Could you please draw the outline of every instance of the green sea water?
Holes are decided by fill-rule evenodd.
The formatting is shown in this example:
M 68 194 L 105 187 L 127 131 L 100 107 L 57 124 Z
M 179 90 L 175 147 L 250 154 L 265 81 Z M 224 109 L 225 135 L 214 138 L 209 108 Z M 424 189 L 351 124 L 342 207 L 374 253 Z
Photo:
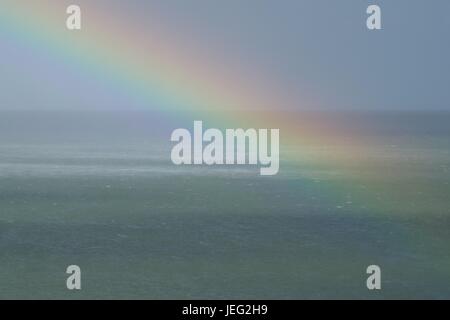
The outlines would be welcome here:
M 170 163 L 168 137 L 147 139 L 137 124 L 117 130 L 117 119 L 99 127 L 93 119 L 70 122 L 61 115 L 23 120 L 24 115 L 3 115 L 0 124 L 0 298 L 49 299 L 109 298 L 114 299 L 198 299 L 397 298 L 450 298 L 450 153 L 450 136 L 447 126 L 449 115 L 386 115 L 366 118 L 367 134 L 379 136 L 380 143 L 370 148 L 370 164 L 358 167 L 327 166 L 311 161 L 319 151 L 316 147 L 305 148 L 303 160 L 295 164 L 285 157 L 291 150 L 282 148 L 281 172 L 275 177 L 261 177 L 255 167 L 177 167 Z M 382 268 L 382 291 L 369 291 L 366 287 L 366 267 L 374 263 Z M 66 287 L 66 266 L 79 265 L 82 271 L 82 291 L 69 291 Z

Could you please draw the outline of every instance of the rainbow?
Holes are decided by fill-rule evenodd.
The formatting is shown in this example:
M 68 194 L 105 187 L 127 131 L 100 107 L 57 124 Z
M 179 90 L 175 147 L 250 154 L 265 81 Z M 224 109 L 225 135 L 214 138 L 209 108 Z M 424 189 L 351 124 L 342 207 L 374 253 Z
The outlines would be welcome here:
M 147 26 L 143 33 L 142 26 L 131 23 L 129 16 L 124 16 L 116 9 L 90 2 L 82 6 L 88 17 L 84 20 L 83 29 L 79 34 L 69 32 L 65 27 L 65 4 L 48 1 L 32 2 L 20 1 L 6 1 L 0 14 L 2 29 L 10 36 L 25 42 L 34 50 L 43 50 L 56 60 L 62 60 L 86 70 L 119 89 L 128 93 L 148 108 L 176 116 L 181 114 L 198 115 L 211 121 L 215 120 L 228 125 L 238 124 L 246 120 L 270 127 L 277 125 L 282 126 L 286 139 L 296 145 L 303 143 L 321 145 L 327 137 L 339 137 L 339 129 L 327 123 L 328 132 L 324 132 L 319 119 L 310 124 L 311 119 L 298 114 L 280 115 L 280 109 L 295 105 L 298 110 L 299 99 L 291 96 L 285 92 L 273 92 L 272 86 L 259 84 L 263 81 L 250 78 L 239 70 L 232 75 L 232 68 L 210 64 L 196 53 L 194 44 L 179 45 L 176 36 L 161 30 L 160 24 Z M 150 21 L 158 21 L 153 17 L 149 17 Z
M 356 163 L 363 161 L 371 141 L 359 139 L 345 133 L 339 125 L 317 117 L 310 118 L 301 112 L 279 112 L 286 108 L 301 109 L 301 99 L 292 94 L 275 90 L 273 86 L 261 79 L 271 79 L 270 75 L 263 77 L 256 75 L 251 77 L 249 68 L 229 61 L 229 57 L 221 57 L 220 61 L 226 61 L 221 66 L 207 61 L 197 49 L 198 45 L 179 38 L 161 23 L 156 15 L 149 17 L 150 24 L 144 28 L 120 10 L 122 5 L 108 6 L 103 2 L 80 3 L 83 11 L 83 29 L 72 33 L 65 28 L 65 10 L 69 3 L 50 1 L 37 1 L 7 0 L 2 2 L 0 14 L 0 34 L 27 46 L 32 51 L 44 51 L 51 59 L 73 65 L 101 79 L 113 88 L 124 92 L 147 108 L 167 116 L 196 118 L 222 124 L 227 127 L 233 128 L 250 123 L 261 128 L 280 128 L 281 143 L 294 147 L 287 160 L 294 162 L 304 159 L 301 152 L 307 147 L 343 146 L 332 148 L 332 157 L 326 152 L 310 159 L 311 163 L 335 167 L 352 161 Z M 349 169 L 347 176 L 350 181 L 355 173 Z M 304 109 L 312 108 L 311 102 L 306 102 Z

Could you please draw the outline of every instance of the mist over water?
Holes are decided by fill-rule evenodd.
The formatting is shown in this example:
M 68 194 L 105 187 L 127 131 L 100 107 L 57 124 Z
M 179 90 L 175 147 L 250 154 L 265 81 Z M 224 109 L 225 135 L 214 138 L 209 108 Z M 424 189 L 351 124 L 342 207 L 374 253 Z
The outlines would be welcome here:
M 150 112 L 5 112 L 0 112 L 0 277 L 2 298 L 75 298 L 64 286 L 66 265 L 75 264 L 82 266 L 84 289 L 76 296 L 80 298 L 358 298 L 404 297 L 449 298 L 450 240 L 449 166 L 450 162 L 450 115 L 446 113 L 341 113 L 341 119 L 353 124 L 348 129 L 373 138 L 377 143 L 365 147 L 364 163 L 330 164 L 326 166 L 315 160 L 332 153 L 340 145 L 304 147 L 297 163 L 289 155 L 296 146 L 284 146 L 281 151 L 281 169 L 277 177 L 260 177 L 258 168 L 250 166 L 174 166 L 170 160 L 170 133 L 174 128 L 191 126 L 193 121 L 161 119 Z M 365 267 L 374 263 L 382 265 L 384 290 L 374 295 L 365 288 Z

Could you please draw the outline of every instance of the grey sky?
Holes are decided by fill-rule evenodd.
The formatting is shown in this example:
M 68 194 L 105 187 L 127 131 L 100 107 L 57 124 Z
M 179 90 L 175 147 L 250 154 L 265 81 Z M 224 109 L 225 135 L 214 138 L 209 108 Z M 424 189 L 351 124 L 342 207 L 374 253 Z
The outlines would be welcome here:
M 356 109 L 360 110 L 377 109 L 402 110 L 406 109 L 433 110 L 450 110 L 450 17 L 450 0 L 393 0 L 389 1 L 375 0 L 370 1 L 356 0 L 245 0 L 210 1 L 202 0 L 161 0 L 116 2 L 133 20 L 146 19 L 146 10 L 150 10 L 181 36 L 203 44 L 205 49 L 232 56 L 234 60 L 246 65 L 270 78 L 269 82 L 303 98 L 315 108 L 324 109 Z M 114 89 L 80 70 L 74 70 L 47 56 L 45 50 L 30 51 L 26 44 L 15 40 L 8 31 L 3 30 L 0 34 L 0 109 L 37 109 L 58 106 L 74 109 L 87 105 L 124 109 L 129 102 L 126 94 Z M 369 4 L 379 4 L 382 9 L 382 31 L 370 31 L 365 28 L 366 9 Z M 73 91 L 83 94 L 73 97 Z

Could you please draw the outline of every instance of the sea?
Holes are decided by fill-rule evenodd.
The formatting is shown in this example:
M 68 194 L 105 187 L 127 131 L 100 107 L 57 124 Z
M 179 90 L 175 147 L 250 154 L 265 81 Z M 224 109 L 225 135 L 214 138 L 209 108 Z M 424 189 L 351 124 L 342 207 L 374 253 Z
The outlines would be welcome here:
M 170 134 L 173 129 L 193 125 L 181 119 L 172 122 L 147 111 L 0 111 L 0 299 L 398 299 L 450 299 L 450 112 L 400 111 L 342 112 L 329 118 L 349 119 L 352 139 L 331 145 L 322 145 L 320 141 L 302 147 L 292 144 L 281 149 L 280 173 L 275 176 L 261 176 L 256 166 L 175 166 L 170 159 Z M 68 290 L 66 285 L 68 265 L 78 265 L 81 270 L 82 290 Z M 381 290 L 369 290 L 366 283 L 370 264 L 381 268 Z M 352 150 L 352 143 L 363 147 L 358 155 Z

